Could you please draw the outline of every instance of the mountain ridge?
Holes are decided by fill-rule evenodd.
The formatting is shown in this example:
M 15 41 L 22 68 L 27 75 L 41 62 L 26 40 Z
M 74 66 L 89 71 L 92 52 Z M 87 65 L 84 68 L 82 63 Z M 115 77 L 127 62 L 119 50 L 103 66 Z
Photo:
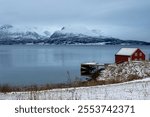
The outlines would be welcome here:
M 77 45 L 81 44 L 86 45 L 150 45 L 150 42 L 141 41 L 133 40 L 122 40 L 117 38 L 104 36 L 101 33 L 101 31 L 93 30 L 89 30 L 85 28 L 68 28 L 64 27 L 60 30 L 58 30 L 51 34 L 50 31 L 46 30 L 42 30 L 35 28 L 37 27 L 31 28 L 29 28 L 22 30 L 11 25 L 7 24 L 8 25 L 4 25 L 0 26 L 0 45 L 4 45 L 23 44 L 41 44 L 66 45 Z

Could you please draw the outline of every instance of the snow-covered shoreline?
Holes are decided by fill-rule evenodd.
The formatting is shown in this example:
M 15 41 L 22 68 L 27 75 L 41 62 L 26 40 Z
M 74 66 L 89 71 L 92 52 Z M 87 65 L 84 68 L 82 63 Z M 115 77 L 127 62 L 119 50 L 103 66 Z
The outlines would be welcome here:
M 93 86 L 89 87 L 68 88 L 60 89 L 47 90 L 43 91 L 39 91 L 35 92 L 36 91 L 24 92 L 18 92 L 4 93 L 0 93 L 0 99 L 3 100 L 33 100 L 31 99 L 40 100 L 149 100 L 150 98 L 150 78 L 145 78 L 147 79 L 138 80 L 122 83 L 106 85 Z

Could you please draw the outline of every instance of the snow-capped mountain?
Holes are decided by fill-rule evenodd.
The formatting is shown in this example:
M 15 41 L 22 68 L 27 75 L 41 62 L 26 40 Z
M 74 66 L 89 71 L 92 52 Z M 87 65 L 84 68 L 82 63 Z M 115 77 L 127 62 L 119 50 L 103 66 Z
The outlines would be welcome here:
M 47 29 L 39 27 L 14 26 L 7 24 L 8 25 L 4 25 L 0 26 L 0 44 L 8 45 L 17 44 L 29 44 L 27 43 L 37 44 L 41 43 L 46 44 L 76 44 L 101 45 L 117 45 L 115 44 L 122 45 L 120 44 L 128 45 L 132 44 L 144 45 L 150 45 L 150 42 L 139 41 L 127 40 L 121 40 L 116 38 L 104 36 L 100 33 L 102 32 L 98 30 L 90 30 L 86 28 L 82 27 L 64 27 L 60 30 L 56 31 L 55 32 L 51 34 L 51 32 Z
M 90 30 L 86 28 L 82 27 L 64 27 L 60 30 L 56 31 L 52 34 L 51 38 L 56 38 L 60 36 L 65 36 L 67 39 L 67 37 L 71 37 L 72 35 L 72 37 L 76 36 L 77 37 L 82 37 L 80 38 L 85 37 L 94 37 L 92 38 L 96 37 L 94 38 L 99 37 L 103 38 L 101 37 L 105 38 L 105 37 L 101 35 L 101 31 L 97 30 Z
M 8 24 L 0 26 L 0 32 L 3 33 L 1 32 L 5 33 L 8 32 L 6 33 L 12 34 L 16 34 L 17 35 L 22 34 L 26 35 L 26 33 L 29 35 L 28 33 L 30 32 L 31 33 L 37 33 L 38 35 L 45 36 L 50 36 L 51 35 L 49 31 L 41 27 L 36 27 L 22 26 L 14 26 Z
M 7 24 L 5 25 L 0 26 L 0 44 L 18 44 L 23 43 L 21 44 L 31 43 L 35 41 L 43 40 L 50 37 L 50 32 L 46 30 L 42 30 L 37 28 L 38 27 L 26 27 L 14 26 Z
M 54 32 L 51 36 L 49 41 L 48 41 L 49 43 L 62 44 L 88 44 L 92 45 L 90 44 L 103 45 L 131 45 L 129 44 L 136 45 L 150 45 L 150 43 L 148 42 L 141 41 L 127 40 L 123 40 L 111 37 L 103 36 L 100 31 L 94 30 L 89 30 L 85 28 L 80 28 L 76 29 L 78 28 L 63 27 L 61 30 L 57 31 Z
M 73 34 L 71 35 L 82 36 L 86 36 L 97 37 L 101 36 L 101 31 L 95 30 L 90 30 L 84 27 L 74 27 L 68 26 L 70 27 L 64 27 L 60 30 L 55 32 L 55 33 L 58 32 L 56 33 L 67 34 L 71 34 L 69 35 Z

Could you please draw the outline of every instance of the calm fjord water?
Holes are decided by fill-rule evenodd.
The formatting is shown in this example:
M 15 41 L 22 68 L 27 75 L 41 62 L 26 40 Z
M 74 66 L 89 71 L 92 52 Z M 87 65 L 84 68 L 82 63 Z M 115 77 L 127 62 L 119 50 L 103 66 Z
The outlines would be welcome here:
M 148 53 L 150 53 L 150 46 L 46 46 L 34 45 L 30 46 L 24 45 L 12 45 L 10 46 L 0 46 L 0 84 L 22 85 L 40 84 L 53 83 L 57 83 L 66 82 L 68 78 L 75 79 L 76 77 L 80 77 L 80 64 L 86 62 L 95 62 L 93 61 L 100 63 L 113 63 L 114 61 L 114 56 L 117 51 L 122 47 L 138 47 L 142 49 L 146 54 L 148 59 Z

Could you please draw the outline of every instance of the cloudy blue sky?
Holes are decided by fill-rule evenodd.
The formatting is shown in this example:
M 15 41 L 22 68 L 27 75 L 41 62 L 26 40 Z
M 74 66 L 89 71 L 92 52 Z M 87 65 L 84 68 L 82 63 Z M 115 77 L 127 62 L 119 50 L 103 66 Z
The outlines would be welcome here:
M 102 34 L 110 36 L 116 37 L 127 40 L 127 39 L 138 40 L 150 41 L 150 0 L 0 0 L 0 25 L 5 24 L 20 25 L 24 25 L 28 26 L 32 25 L 37 26 L 50 26 L 52 31 L 58 29 L 59 29 L 63 26 L 69 26 L 67 25 L 75 26 L 79 26 L 86 27 L 90 29 L 97 29 L 102 31 Z

